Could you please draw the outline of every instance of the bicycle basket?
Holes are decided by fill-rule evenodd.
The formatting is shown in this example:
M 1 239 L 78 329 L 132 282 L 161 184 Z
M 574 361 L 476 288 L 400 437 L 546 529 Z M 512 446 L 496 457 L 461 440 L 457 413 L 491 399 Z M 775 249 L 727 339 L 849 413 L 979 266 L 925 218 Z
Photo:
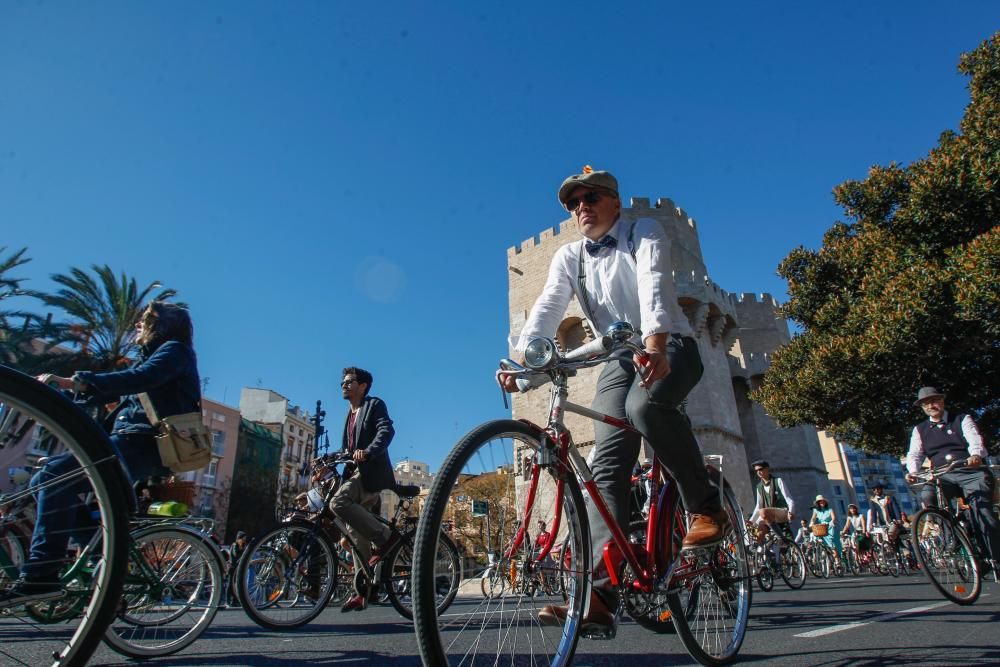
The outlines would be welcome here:
M 816 523 L 811 526 L 811 530 L 814 536 L 819 537 L 827 537 L 829 528 L 828 524 L 820 523 Z

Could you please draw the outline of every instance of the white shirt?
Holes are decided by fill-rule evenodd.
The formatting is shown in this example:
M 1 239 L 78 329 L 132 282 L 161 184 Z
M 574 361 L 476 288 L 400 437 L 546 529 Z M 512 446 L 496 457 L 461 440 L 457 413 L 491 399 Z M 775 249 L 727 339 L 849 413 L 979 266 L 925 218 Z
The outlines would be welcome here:
M 981 436 L 973 420 L 969 415 L 965 415 L 961 423 L 962 433 L 969 445 L 968 450 L 970 456 L 978 455 L 984 459 L 989 455 L 985 447 Z M 914 427 L 911 436 L 910 445 L 907 457 L 907 468 L 910 473 L 918 473 L 926 457 L 922 439 L 916 426 Z M 941 422 L 950 423 L 948 412 L 944 411 Z M 937 422 L 930 420 L 933 424 Z
M 521 352 L 533 338 L 554 336 L 562 321 L 572 296 L 583 302 L 579 290 L 579 259 L 583 252 L 588 301 L 592 312 L 586 314 L 594 332 L 603 332 L 614 322 L 625 321 L 638 328 L 642 338 L 658 333 L 694 335 L 690 325 L 677 301 L 671 266 L 671 243 L 659 223 L 652 218 L 641 218 L 631 223 L 618 219 L 606 235 L 616 237 L 617 248 L 603 249 L 594 258 L 584 249 L 585 239 L 562 246 L 553 257 L 545 286 L 535 303 L 519 335 L 510 337 L 510 345 Z M 632 234 L 636 256 L 634 262 L 628 245 L 629 233 L 632 224 L 636 226 Z

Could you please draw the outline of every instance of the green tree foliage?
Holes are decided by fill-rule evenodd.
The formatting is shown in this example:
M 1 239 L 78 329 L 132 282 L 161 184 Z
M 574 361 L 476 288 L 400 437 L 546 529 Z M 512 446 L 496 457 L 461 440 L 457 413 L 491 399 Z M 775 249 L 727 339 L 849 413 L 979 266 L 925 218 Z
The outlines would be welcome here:
M 0 363 L 17 367 L 21 358 L 25 352 L 26 344 L 30 339 L 31 315 L 19 310 L 11 310 L 6 306 L 16 297 L 24 295 L 21 285 L 24 280 L 11 275 L 11 271 L 29 262 L 30 258 L 25 257 L 26 247 L 7 255 L 7 247 L 0 247 Z
M 20 308 L 12 309 L 5 306 L 16 298 L 30 296 L 30 292 L 22 288 L 23 279 L 11 275 L 12 271 L 32 260 L 26 256 L 27 248 L 22 248 L 7 255 L 7 247 L 0 247 L 0 362 L 28 373 L 36 373 L 47 367 L 58 367 L 66 353 L 55 348 L 50 341 L 59 337 L 59 327 L 33 313 Z
M 66 338 L 78 346 L 83 355 L 86 367 L 95 370 L 112 370 L 125 364 L 136 350 L 135 337 L 135 323 L 150 300 L 166 300 L 177 294 L 174 289 L 161 289 L 160 281 L 154 281 L 140 290 L 136 281 L 123 273 L 117 276 L 109 266 L 93 265 L 93 275 L 73 266 L 67 274 L 55 274 L 50 277 L 59 287 L 54 293 L 33 293 L 47 305 L 62 309 L 69 317 L 65 331 Z
M 821 250 L 798 248 L 787 256 L 778 271 L 788 282 L 790 298 L 783 312 L 803 328 L 787 347 L 777 353 L 760 389 L 753 395 L 782 426 L 808 422 L 832 430 L 848 442 L 874 452 L 900 453 L 907 446 L 910 427 L 924 415 L 911 405 L 920 386 L 933 385 L 946 393 L 948 410 L 974 413 L 989 447 L 997 451 L 1000 428 L 1000 161 L 1000 32 L 960 59 L 959 71 L 969 77 L 970 100 L 957 133 L 947 130 L 927 156 L 909 165 L 873 166 L 864 181 L 846 181 L 833 191 L 850 222 L 838 222 L 826 232 Z

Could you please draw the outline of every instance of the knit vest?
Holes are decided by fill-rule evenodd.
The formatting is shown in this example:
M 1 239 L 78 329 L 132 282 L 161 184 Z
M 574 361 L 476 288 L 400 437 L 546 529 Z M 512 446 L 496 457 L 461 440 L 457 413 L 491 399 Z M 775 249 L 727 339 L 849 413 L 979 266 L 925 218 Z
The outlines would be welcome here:
M 939 467 L 947 464 L 946 456 L 951 455 L 955 461 L 969 458 L 969 445 L 963 434 L 961 425 L 965 415 L 960 413 L 951 422 L 931 422 L 929 419 L 921 423 L 916 427 L 921 439 L 925 453 L 930 459 L 934 467 Z
M 788 508 L 787 502 L 782 493 L 777 481 L 778 478 L 771 476 L 771 494 L 766 494 L 763 482 L 759 482 L 757 486 L 757 490 L 758 504 L 762 507 L 769 508 Z

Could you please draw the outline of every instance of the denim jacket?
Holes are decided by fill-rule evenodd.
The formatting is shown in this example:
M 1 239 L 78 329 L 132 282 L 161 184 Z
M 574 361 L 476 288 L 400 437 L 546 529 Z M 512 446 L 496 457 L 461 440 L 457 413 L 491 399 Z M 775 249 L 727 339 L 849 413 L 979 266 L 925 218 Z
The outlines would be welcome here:
M 168 416 L 193 412 L 200 410 L 200 383 L 195 352 L 189 345 L 178 341 L 167 341 L 151 352 L 143 350 L 137 363 L 127 370 L 103 373 L 84 371 L 76 374 L 82 382 L 92 386 L 101 399 L 113 400 L 123 397 L 122 404 L 110 432 L 124 434 L 156 433 L 135 394 L 147 392 L 160 418 Z

